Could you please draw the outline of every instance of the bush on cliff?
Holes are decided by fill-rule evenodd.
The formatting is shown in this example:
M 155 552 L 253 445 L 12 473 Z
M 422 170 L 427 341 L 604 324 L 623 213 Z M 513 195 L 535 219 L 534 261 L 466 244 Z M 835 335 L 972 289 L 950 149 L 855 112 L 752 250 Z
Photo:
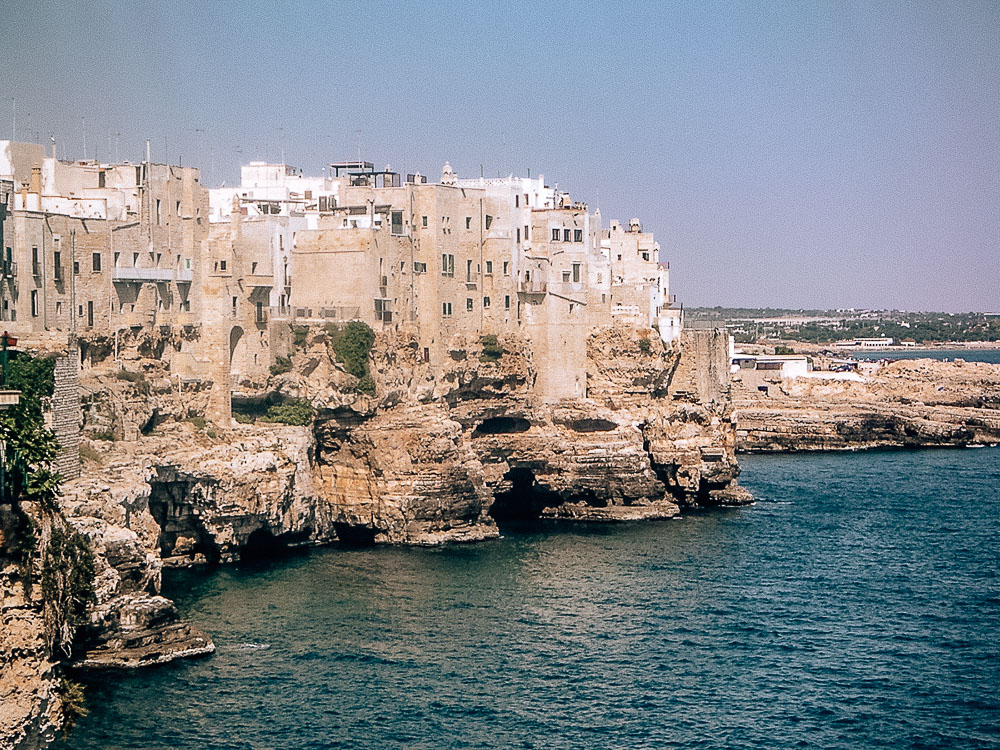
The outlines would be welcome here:
M 292 328 L 293 342 L 296 347 L 301 348 L 305 346 L 308 335 L 308 328 L 303 326 L 297 326 Z
M 264 416 L 259 417 L 258 421 L 268 423 L 277 423 L 302 426 L 311 424 L 313 413 L 311 402 L 303 399 L 294 399 L 270 406 Z
M 639 349 L 641 353 L 645 354 L 649 354 L 651 351 L 651 343 L 649 338 L 640 338 L 638 344 Z
M 276 356 L 275 363 L 269 367 L 271 375 L 279 375 L 292 371 L 292 363 L 289 357 Z
M 499 360 L 505 352 L 502 347 L 498 342 L 496 334 L 488 334 L 481 337 L 480 342 L 482 347 L 482 351 L 480 358 L 480 362 L 494 362 Z
M 330 342 L 337 360 L 343 364 L 347 372 L 356 377 L 361 378 L 369 374 L 368 359 L 375 337 L 375 332 L 366 323 L 359 321 L 353 321 L 343 326 L 327 326 L 326 330 L 330 338 Z

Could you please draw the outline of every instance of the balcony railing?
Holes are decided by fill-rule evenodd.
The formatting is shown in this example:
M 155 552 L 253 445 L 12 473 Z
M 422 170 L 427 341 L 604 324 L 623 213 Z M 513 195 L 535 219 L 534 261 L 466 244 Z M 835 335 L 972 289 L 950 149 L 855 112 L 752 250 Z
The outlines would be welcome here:
M 547 291 L 547 285 L 545 281 L 531 280 L 529 281 L 522 281 L 519 286 L 519 291 L 526 294 L 545 294 Z
M 193 279 L 193 269 L 177 269 L 176 274 L 176 283 L 191 283 Z
M 54 280 L 58 282 L 64 280 L 64 273 L 62 264 L 53 266 L 54 276 Z
M 2 266 L 2 276 L 5 278 L 15 278 L 17 274 L 17 263 L 14 261 L 3 261 Z
M 41 264 L 37 261 L 32 261 L 32 275 L 35 277 L 41 277 Z
M 116 281 L 147 282 L 168 282 L 173 280 L 175 276 L 175 270 L 172 268 L 160 268 L 156 267 L 150 268 L 120 267 L 116 266 L 113 270 L 112 279 Z

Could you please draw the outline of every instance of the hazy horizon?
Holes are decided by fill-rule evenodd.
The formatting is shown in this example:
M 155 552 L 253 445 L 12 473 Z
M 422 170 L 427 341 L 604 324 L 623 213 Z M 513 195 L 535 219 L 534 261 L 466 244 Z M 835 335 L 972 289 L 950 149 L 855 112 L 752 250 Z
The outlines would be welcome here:
M 1000 5 L 993 3 L 717 3 L 636 4 L 627 15 L 596 3 L 260 4 L 157 2 L 137 6 L 13 1 L 0 34 L 9 61 L 0 138 L 13 136 L 15 99 L 17 140 L 56 140 L 61 158 L 89 158 L 140 160 L 148 137 L 156 160 L 201 167 L 207 185 L 237 182 L 239 165 L 254 160 L 285 161 L 315 175 L 330 161 L 356 157 L 437 178 L 446 159 L 460 176 L 538 174 L 602 211 L 602 220 L 637 218 L 656 236 L 671 267 L 673 289 L 687 306 L 897 309 L 952 312 L 1000 310 Z

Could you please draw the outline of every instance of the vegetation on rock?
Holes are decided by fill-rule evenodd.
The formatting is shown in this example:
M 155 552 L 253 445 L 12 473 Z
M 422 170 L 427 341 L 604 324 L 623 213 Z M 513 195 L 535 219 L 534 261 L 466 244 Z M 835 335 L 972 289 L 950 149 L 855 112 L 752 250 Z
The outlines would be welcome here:
M 481 336 L 480 341 L 482 348 L 482 352 L 480 356 L 480 361 L 485 362 L 494 362 L 499 360 L 504 353 L 504 351 L 495 334 L 489 334 Z
M 62 708 L 64 719 L 63 732 L 64 736 L 68 735 L 78 719 L 86 716 L 90 713 L 86 705 L 83 685 L 67 678 L 62 676 L 58 690 L 62 703 Z
M 269 368 L 271 375 L 279 375 L 292 371 L 292 363 L 290 358 L 288 357 L 277 356 L 274 363 Z
M 362 378 L 369 374 L 368 360 L 371 349 L 375 339 L 375 333 L 366 323 L 359 321 L 353 321 L 342 327 L 332 324 L 327 324 L 324 329 L 328 334 L 331 346 L 336 357 L 344 366 L 346 371 L 355 377 Z
M 302 399 L 294 399 L 269 406 L 265 415 L 259 417 L 257 421 L 268 423 L 277 423 L 303 426 L 311 423 L 313 415 L 313 408 L 309 401 Z

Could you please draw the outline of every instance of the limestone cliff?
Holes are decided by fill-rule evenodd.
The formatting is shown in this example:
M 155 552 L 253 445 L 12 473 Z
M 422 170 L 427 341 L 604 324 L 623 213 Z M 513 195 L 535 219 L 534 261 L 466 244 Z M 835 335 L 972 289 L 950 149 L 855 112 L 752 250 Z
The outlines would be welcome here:
M 738 444 L 740 451 L 757 452 L 823 450 L 847 450 L 884 447 L 947 446 L 1000 442 L 1000 365 L 959 361 L 912 360 L 892 362 L 861 381 L 786 380 L 774 379 L 766 394 L 736 385 L 734 400 L 738 422 Z

